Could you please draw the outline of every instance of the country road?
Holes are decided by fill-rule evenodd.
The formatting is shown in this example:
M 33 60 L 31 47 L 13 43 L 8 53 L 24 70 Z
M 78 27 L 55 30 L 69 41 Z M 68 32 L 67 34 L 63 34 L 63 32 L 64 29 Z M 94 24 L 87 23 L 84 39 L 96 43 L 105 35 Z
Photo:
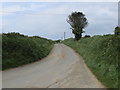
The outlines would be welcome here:
M 87 67 L 84 62 L 84 61 L 81 56 L 80 56 L 67 46 L 62 44 L 55 44 L 55 45 L 50 54 L 45 58 L 34 63 L 22 66 L 17 68 L 6 70 L 2 72 L 2 87 L 5 88 L 104 88 L 104 87 L 96 78 Z

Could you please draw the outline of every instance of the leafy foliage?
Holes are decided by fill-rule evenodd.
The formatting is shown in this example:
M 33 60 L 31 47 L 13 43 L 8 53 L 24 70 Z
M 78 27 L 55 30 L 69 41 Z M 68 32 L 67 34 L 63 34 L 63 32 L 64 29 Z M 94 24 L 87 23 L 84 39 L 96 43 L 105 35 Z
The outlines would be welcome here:
M 103 84 L 109 88 L 117 88 L 118 86 L 118 68 L 119 70 L 118 62 L 120 62 L 120 38 L 116 37 L 113 35 L 106 35 L 102 36 L 96 36 L 89 38 L 83 38 L 77 42 L 78 41 L 74 41 L 74 39 L 68 39 L 62 42 L 65 44 L 69 46 L 75 50 L 82 56 L 83 56 L 83 57 L 85 61 L 88 66 L 97 77 Z
M 83 29 L 84 28 L 86 27 L 88 23 L 86 18 L 84 14 L 81 12 L 72 12 L 72 14 L 68 16 L 68 20 L 66 21 L 71 25 L 72 29 L 71 27 L 72 31 L 72 32 L 75 36 L 75 39 L 78 40 L 82 37 L 82 33 L 84 32 Z
M 120 27 L 116 27 L 114 32 L 116 36 L 120 36 Z
M 84 38 L 88 38 L 92 36 L 89 35 L 85 35 Z
M 9 33 L 7 34 L 3 34 L 2 37 L 2 47 L 3 45 L 2 50 L 2 70 L 5 70 L 6 69 L 15 67 L 26 64 L 36 61 L 48 55 L 51 50 L 53 46 L 53 44 L 54 42 L 50 40 L 44 39 L 40 37 L 39 38 L 37 37 L 38 38 L 34 37 L 30 37 L 22 35 L 18 33 Z

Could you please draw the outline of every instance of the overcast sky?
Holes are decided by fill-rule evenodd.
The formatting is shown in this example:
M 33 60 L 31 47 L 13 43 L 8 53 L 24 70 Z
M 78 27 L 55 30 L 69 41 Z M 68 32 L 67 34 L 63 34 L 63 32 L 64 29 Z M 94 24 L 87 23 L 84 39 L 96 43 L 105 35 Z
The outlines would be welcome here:
M 71 33 L 70 26 L 67 22 L 66 20 L 68 17 L 68 15 L 75 11 L 83 12 L 88 20 L 89 24 L 88 25 L 85 29 L 85 33 L 82 35 L 84 35 L 88 34 L 92 36 L 95 35 L 112 34 L 114 30 L 114 29 L 118 24 L 118 3 L 116 2 L 73 2 L 36 2 L 38 3 L 30 2 L 32 3 L 26 2 L 7 2 L 2 4 L 2 10 L 0 10 L 0 15 L 3 15 L 2 20 L 4 22 L 0 23 L 0 30 L 2 30 L 2 32 L 18 32 L 27 35 L 31 36 L 35 35 L 39 35 L 39 36 L 51 39 L 59 39 L 63 38 L 63 33 L 66 32 L 66 38 L 73 37 L 73 34 Z M 2 29 L 1 27 L 2 25 Z

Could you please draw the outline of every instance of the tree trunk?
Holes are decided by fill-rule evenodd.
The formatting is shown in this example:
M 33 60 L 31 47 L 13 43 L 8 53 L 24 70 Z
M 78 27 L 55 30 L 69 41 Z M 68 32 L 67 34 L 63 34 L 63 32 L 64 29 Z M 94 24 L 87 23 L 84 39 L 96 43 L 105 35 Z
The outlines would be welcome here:
M 75 38 L 76 40 L 80 40 L 81 36 L 82 38 L 82 33 L 78 34 L 75 34 Z

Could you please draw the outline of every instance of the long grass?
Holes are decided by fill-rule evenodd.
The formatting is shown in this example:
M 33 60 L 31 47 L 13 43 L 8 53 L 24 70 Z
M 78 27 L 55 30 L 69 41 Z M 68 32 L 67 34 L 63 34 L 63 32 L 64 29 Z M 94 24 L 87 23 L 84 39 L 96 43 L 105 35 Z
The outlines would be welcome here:
M 81 55 L 84 59 L 86 63 L 91 70 L 96 76 L 103 84 L 104 85 L 109 88 L 117 88 L 118 86 L 118 71 L 119 67 L 118 63 L 120 60 L 119 61 L 120 55 L 120 38 L 116 37 L 113 35 L 105 35 L 103 36 L 96 36 L 89 38 L 82 38 L 81 40 L 77 41 L 75 41 L 75 40 L 71 38 L 71 39 L 64 40 L 63 43 L 71 47 L 72 48 Z
M 51 40 L 47 40 L 47 39 L 36 36 L 32 37 L 25 36 L 21 34 L 17 33 L 6 33 L 8 34 L 3 34 L 2 37 L 2 70 L 3 70 L 11 68 L 20 66 L 26 64 L 33 62 L 34 62 L 43 58 L 47 56 L 51 50 L 53 46 L 54 42 Z

